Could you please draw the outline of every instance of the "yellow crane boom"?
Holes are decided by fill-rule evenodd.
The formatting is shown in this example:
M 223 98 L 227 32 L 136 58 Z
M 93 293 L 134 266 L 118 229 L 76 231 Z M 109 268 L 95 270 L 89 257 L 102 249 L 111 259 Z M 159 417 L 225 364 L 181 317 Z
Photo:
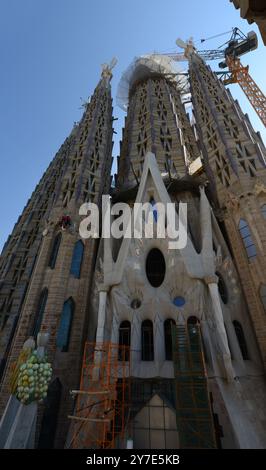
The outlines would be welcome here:
M 235 58 L 232 56 L 226 56 L 226 63 L 232 76 L 222 81 L 226 85 L 233 83 L 238 83 L 247 97 L 257 114 L 260 118 L 266 128 L 266 98 L 262 91 L 253 79 L 249 73 L 249 66 L 243 66 L 239 58 Z

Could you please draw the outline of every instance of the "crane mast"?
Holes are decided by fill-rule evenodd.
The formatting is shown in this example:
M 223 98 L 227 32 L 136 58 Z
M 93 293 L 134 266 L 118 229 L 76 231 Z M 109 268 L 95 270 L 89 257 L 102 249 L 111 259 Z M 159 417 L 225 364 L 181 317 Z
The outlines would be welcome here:
M 266 128 L 266 98 L 262 91 L 253 79 L 249 73 L 249 66 L 243 66 L 239 58 L 235 58 L 232 56 L 226 56 L 226 63 L 231 73 L 230 77 L 223 80 L 223 83 L 226 85 L 233 83 L 238 83 L 247 97 L 257 114 L 260 118 Z

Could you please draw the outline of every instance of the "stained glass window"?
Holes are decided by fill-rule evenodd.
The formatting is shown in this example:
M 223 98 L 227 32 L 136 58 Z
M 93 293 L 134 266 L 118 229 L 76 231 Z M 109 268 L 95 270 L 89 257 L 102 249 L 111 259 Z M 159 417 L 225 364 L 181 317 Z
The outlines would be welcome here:
M 71 331 L 71 327 L 74 311 L 74 302 L 72 298 L 69 298 L 64 304 L 61 316 L 61 318 L 56 341 L 57 348 L 63 352 L 67 352 L 68 350 L 70 335 Z
M 82 241 L 80 240 L 75 243 L 73 252 L 71 265 L 70 272 L 75 278 L 80 278 L 80 274 L 83 256 L 84 249 L 84 245 Z
M 249 226 L 245 220 L 241 219 L 239 223 L 239 231 L 249 259 L 256 256 L 256 247 L 253 241 L 250 230 Z

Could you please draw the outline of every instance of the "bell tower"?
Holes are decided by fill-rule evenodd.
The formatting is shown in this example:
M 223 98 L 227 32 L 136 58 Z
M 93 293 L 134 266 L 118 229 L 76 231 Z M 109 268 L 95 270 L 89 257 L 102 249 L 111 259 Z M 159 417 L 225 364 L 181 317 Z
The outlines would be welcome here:
M 266 150 L 259 133 L 255 132 L 247 115 L 243 113 L 238 103 L 234 101 L 231 94 L 218 79 L 216 75 L 197 54 L 193 53 L 190 57 L 190 64 L 189 69 L 192 99 L 198 137 L 202 151 L 205 170 L 209 178 L 214 207 L 219 218 L 226 231 L 243 287 L 243 292 L 246 299 L 264 362 L 266 365 L 266 324 L 265 320 L 266 304 L 266 280 L 265 276 L 266 268 L 266 241 L 265 237 L 266 217 Z
M 148 151 L 154 151 L 161 173 L 172 178 L 181 178 L 188 173 L 188 166 L 200 153 L 195 137 L 180 96 L 180 91 L 187 87 L 184 79 L 179 82 L 173 79 L 174 74 L 169 61 L 166 57 L 154 55 L 150 57 L 142 57 L 136 60 L 125 73 L 120 82 L 118 93 L 118 101 L 124 109 L 128 108 L 118 168 L 118 188 L 133 187 L 140 179 L 143 169 L 144 157 Z M 149 73 L 152 67 L 153 73 Z
M 57 403 L 55 420 L 48 419 L 49 405 L 40 412 L 40 428 L 39 447 L 63 447 L 68 424 L 67 416 L 71 410 L 72 402 L 69 391 L 77 386 L 80 370 L 84 341 L 87 333 L 88 319 L 88 299 L 91 279 L 98 245 L 96 239 L 81 239 L 79 232 L 80 215 L 79 210 L 81 205 L 88 202 L 101 203 L 101 195 L 109 191 L 111 181 L 112 149 L 112 102 L 110 81 L 112 77 L 111 69 L 104 65 L 101 78 L 91 98 L 84 106 L 85 110 L 80 122 L 76 124 L 70 136 L 51 164 L 34 193 L 17 224 L 4 252 L 5 275 L 4 286 L 9 284 L 9 296 L 12 295 L 12 285 L 8 278 L 20 275 L 20 271 L 12 269 L 10 260 L 14 252 L 13 267 L 18 264 L 18 254 L 23 247 L 23 257 L 28 253 L 20 238 L 29 238 L 27 224 L 31 224 L 33 233 L 37 235 L 36 248 L 34 252 L 36 259 L 28 278 L 28 285 L 23 302 L 16 314 L 18 318 L 17 326 L 13 331 L 8 322 L 2 332 L 2 341 L 10 344 L 1 388 L 1 405 L 3 410 L 8 396 L 8 387 L 12 366 L 19 354 L 24 341 L 30 336 L 37 337 L 38 332 L 49 332 L 48 356 L 53 368 L 53 376 L 47 399 Z M 39 208 L 37 220 L 35 210 Z M 9 334 L 4 330 L 9 326 Z M 55 390 L 58 396 L 55 401 Z

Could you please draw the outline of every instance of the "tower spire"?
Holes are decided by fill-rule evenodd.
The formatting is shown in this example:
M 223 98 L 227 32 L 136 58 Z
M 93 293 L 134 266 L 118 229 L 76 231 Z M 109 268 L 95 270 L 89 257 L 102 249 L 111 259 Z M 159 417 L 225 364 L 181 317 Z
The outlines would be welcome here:
M 116 66 L 117 62 L 117 61 L 116 57 L 112 57 L 114 58 L 110 61 L 110 64 L 107 64 L 105 63 L 101 65 L 102 69 L 101 76 L 108 81 L 110 81 L 111 80 L 113 75 L 112 76 L 112 71 L 115 66 Z
M 184 77 L 181 84 L 172 78 L 175 73 L 172 61 L 161 55 L 152 55 L 137 58 L 124 74 L 120 82 L 118 93 L 118 104 L 124 108 L 128 103 L 128 110 L 121 149 L 118 168 L 118 188 L 129 187 L 136 184 L 136 180 L 140 180 L 143 168 L 144 158 L 148 151 L 153 152 L 156 156 L 161 173 L 170 179 L 179 179 L 188 174 L 188 164 L 199 156 L 199 151 L 191 124 L 181 98 L 181 91 L 186 85 Z
M 263 303 L 259 298 L 262 287 L 265 283 L 265 274 L 266 270 L 265 257 L 266 248 L 265 237 L 265 223 L 262 212 L 264 199 L 263 195 L 266 190 L 266 149 L 260 138 L 255 132 L 247 116 L 241 110 L 238 103 L 234 101 L 231 94 L 218 79 L 216 75 L 197 54 L 191 54 L 189 72 L 192 95 L 193 111 L 195 115 L 200 144 L 203 152 L 204 165 L 210 182 L 210 191 L 221 223 L 226 231 L 240 275 L 244 291 L 249 292 L 246 297 L 263 358 L 266 366 L 265 328 Z
M 71 134 L 53 161 L 37 187 L 17 224 L 4 252 L 3 267 L 2 302 L 8 310 L 11 302 L 12 308 L 7 321 L 2 329 L 1 335 L 2 357 L 7 359 L 4 372 L 1 391 L 1 409 L 5 406 L 9 392 L 8 387 L 12 366 L 19 354 L 21 346 L 29 336 L 35 335 L 40 331 L 48 331 L 50 335 L 48 354 L 54 368 L 54 380 L 59 381 L 62 394 L 58 410 L 59 424 L 56 437 L 51 434 L 50 440 L 51 446 L 55 437 L 58 447 L 63 446 L 66 429 L 66 417 L 72 405 L 68 390 L 77 385 L 84 337 L 86 337 L 88 292 L 97 248 L 96 240 L 81 240 L 79 233 L 79 208 L 85 202 L 100 202 L 102 193 L 109 191 L 112 159 L 112 103 L 110 82 L 111 76 L 111 66 L 106 66 L 80 121 L 74 128 Z M 41 427 L 40 446 L 44 445 L 48 431 Z M 22 300 L 21 285 L 25 286 Z M 28 264 L 34 255 L 35 263 Z M 20 302 L 16 299 L 20 292 Z M 69 375 L 69 368 L 74 373 Z M 25 234 L 21 238 L 19 233 Z

